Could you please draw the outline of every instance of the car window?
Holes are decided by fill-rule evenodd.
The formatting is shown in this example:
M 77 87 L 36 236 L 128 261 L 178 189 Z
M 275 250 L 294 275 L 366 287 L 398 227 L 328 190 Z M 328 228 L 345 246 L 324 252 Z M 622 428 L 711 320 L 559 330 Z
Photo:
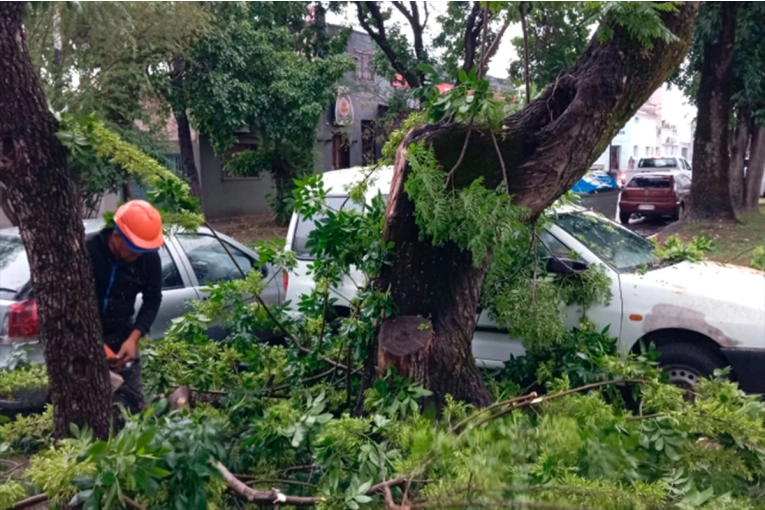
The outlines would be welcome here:
M 15 293 L 30 280 L 30 270 L 27 258 L 27 255 L 20 237 L 11 235 L 0 236 L 0 287 L 7 292 Z
M 638 168 L 678 168 L 678 163 L 676 158 L 646 158 L 640 160 L 638 164 Z
M 657 264 L 660 260 L 654 252 L 654 245 L 649 241 L 627 229 L 594 214 L 589 213 L 559 214 L 555 219 L 555 223 L 561 228 L 577 239 L 602 260 L 616 269 L 623 271 L 630 271 Z
M 626 187 L 629 188 L 640 188 L 663 189 L 667 189 L 671 188 L 672 181 L 670 176 L 652 175 L 642 175 L 633 177 Z
M 571 250 L 562 243 L 549 232 L 545 230 L 539 235 L 543 245 L 540 251 L 540 257 L 548 257 L 551 255 L 557 258 L 565 258 L 563 259 L 571 258 Z
M 197 235 L 178 235 L 177 238 L 189 261 L 198 281 L 199 285 L 212 285 L 220 281 L 229 281 L 242 278 L 241 273 L 224 248 L 213 236 L 202 234 Z M 241 269 L 247 274 L 252 270 L 255 261 L 245 253 L 226 242 L 227 247 Z
M 326 217 L 322 215 L 316 215 L 309 220 L 298 216 L 297 225 L 293 236 L 292 249 L 295 253 L 296 257 L 303 259 L 312 259 L 311 250 L 308 242 L 310 233 L 316 229 L 316 225 L 321 223 Z M 337 211 L 343 208 L 358 211 L 362 210 L 362 205 L 349 200 L 347 196 L 328 196 L 326 200 L 326 204 L 328 208 Z
M 165 290 L 180 288 L 184 286 L 180 273 L 166 246 L 163 246 L 159 252 L 161 260 L 162 270 L 162 289 Z

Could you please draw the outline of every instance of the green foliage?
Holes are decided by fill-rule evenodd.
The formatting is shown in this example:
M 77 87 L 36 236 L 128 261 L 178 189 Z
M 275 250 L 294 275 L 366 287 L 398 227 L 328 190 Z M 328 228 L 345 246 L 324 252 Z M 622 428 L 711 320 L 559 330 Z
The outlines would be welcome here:
M 765 98 L 765 87 L 761 78 L 764 69 L 762 56 L 765 51 L 765 42 L 760 35 L 761 28 L 759 22 L 765 14 L 765 6 L 757 2 L 745 2 L 740 5 L 737 11 L 733 69 L 732 98 L 736 107 L 750 109 L 759 123 L 763 121 L 765 112 L 762 105 Z M 700 4 L 695 31 L 689 52 L 684 64 L 671 80 L 683 90 L 690 103 L 695 103 L 705 46 L 714 41 L 719 33 L 721 20 L 719 4 L 705 2 Z
M 754 249 L 753 253 L 751 267 L 752 267 L 761 271 L 765 271 L 765 244 L 764 244 Z
M 559 74 L 575 62 L 584 49 L 589 39 L 589 28 L 587 22 L 587 13 L 580 2 L 530 2 L 527 7 L 527 20 L 530 80 L 540 90 L 553 83 Z M 509 73 L 515 84 L 520 85 L 523 81 L 523 37 L 516 37 L 511 40 L 518 56 L 510 64 Z
M 405 190 L 415 203 L 416 221 L 422 233 L 431 238 L 434 245 L 440 246 L 449 240 L 472 252 L 474 264 L 478 267 L 486 261 L 487 256 L 495 246 L 499 249 L 509 243 L 515 242 L 519 230 L 523 230 L 522 222 L 523 210 L 512 205 L 512 197 L 506 194 L 502 188 L 491 190 L 484 187 L 480 178 L 461 190 L 446 190 L 444 183 L 444 174 L 438 167 L 434 154 L 421 143 L 408 148 L 408 156 L 411 172 L 405 184 Z
M 12 508 L 16 502 L 22 500 L 26 495 L 26 489 L 20 483 L 13 481 L 9 481 L 4 483 L 0 484 L 0 510 L 8 510 Z
M 316 125 L 336 93 L 333 87 L 352 66 L 351 60 L 342 54 L 349 33 L 343 31 L 330 38 L 325 27 L 306 27 L 305 15 L 309 2 L 235 2 L 204 5 L 213 18 L 211 29 L 191 48 L 180 78 L 176 78 L 176 86 L 168 95 L 173 107 L 186 109 L 195 128 L 209 135 L 215 154 L 225 159 L 226 170 L 236 175 L 256 175 L 267 170 L 272 173 L 276 187 L 271 204 L 280 221 L 288 220 L 291 213 L 287 200 L 291 195 L 293 179 L 313 170 L 313 154 Z M 247 128 L 257 144 L 257 149 L 230 158 L 227 153 L 236 141 L 236 131 Z
M 490 89 L 490 83 L 488 79 L 478 79 L 476 68 L 467 73 L 463 70 L 459 70 L 459 84 L 447 92 L 442 94 L 436 86 L 441 82 L 438 74 L 434 68 L 426 64 L 421 64 L 421 68 L 426 74 L 427 80 L 424 86 L 415 91 L 415 96 L 421 99 L 429 122 L 436 124 L 448 116 L 463 123 L 485 126 L 494 131 L 499 131 L 501 120 L 517 109 L 515 97 L 510 95 L 504 95 Z
M 134 145 L 124 140 L 115 132 L 110 130 L 92 115 L 80 119 L 64 114 L 61 118 L 61 129 L 57 134 L 58 138 L 69 149 L 70 157 L 85 165 L 92 161 L 103 160 L 118 167 L 150 188 L 149 195 L 153 204 L 162 214 L 164 224 L 175 225 L 184 229 L 195 230 L 203 221 L 199 208 L 198 199 L 190 195 L 189 185 L 166 167 Z
M 657 245 L 655 250 L 657 255 L 664 260 L 668 262 L 675 263 L 683 261 L 697 262 L 703 260 L 706 254 L 712 251 L 714 245 L 712 240 L 703 236 L 695 237 L 688 243 L 683 243 L 679 237 L 673 235 L 668 238 L 663 245 Z
M 363 182 L 348 189 L 349 199 L 330 209 L 320 176 L 307 176 L 294 195 L 297 213 L 318 225 L 309 236 L 315 290 L 298 304 L 304 314 L 297 317 L 276 306 L 269 315 L 250 298 L 264 287 L 258 271 L 210 290 L 210 297 L 170 327 L 166 339 L 141 350 L 147 391 L 166 394 L 181 383 L 195 388 L 192 412 L 168 413 L 163 399 L 141 415 L 125 418 L 126 427 L 107 441 L 97 443 L 85 432 L 35 456 L 25 478 L 60 502 L 82 502 L 86 508 L 117 508 L 124 494 L 148 508 L 223 508 L 235 506 L 210 462 L 220 460 L 233 472 L 253 477 L 253 487 L 280 490 L 286 494 L 324 497 L 321 508 L 375 508 L 384 505 L 383 495 L 368 493 L 371 485 L 405 476 L 408 484 L 390 489 L 393 499 L 401 501 L 405 490 L 412 506 L 443 508 L 510 507 L 524 505 L 617 509 L 650 508 L 757 508 L 765 493 L 765 406 L 759 398 L 746 396 L 723 375 L 696 385 L 694 402 L 687 401 L 683 391 L 664 382 L 653 351 L 643 355 L 618 353 L 616 341 L 583 319 L 576 330 L 537 335 L 544 341 L 529 343 L 526 357 L 511 360 L 502 372 L 486 376 L 497 399 L 517 397 L 480 410 L 445 396 L 442 409 L 420 408 L 430 395 L 423 387 L 391 372 L 364 388 L 359 377 L 381 315 L 396 313 L 387 293 L 363 283 L 346 316 L 330 328 L 325 312 L 332 302 L 331 286 L 356 266 L 365 275 L 377 274 L 394 247 L 382 245 L 383 199 L 370 197 L 369 183 L 376 175 L 372 170 Z M 607 300 L 598 270 L 568 277 L 545 275 L 539 260 L 545 256 L 539 233 L 548 219 L 529 226 L 516 218 L 515 237 L 492 225 L 507 251 L 493 250 L 491 272 L 496 293 L 507 291 L 506 285 L 530 285 L 537 269 L 537 286 L 516 291 L 518 301 L 535 295 L 537 307 Z M 458 207 L 475 208 L 475 203 L 447 190 L 423 179 L 423 196 L 441 202 L 450 193 Z M 274 317 L 294 336 L 265 343 L 259 331 L 275 328 Z M 206 331 L 214 323 L 229 332 L 222 342 L 208 342 Z M 516 208 L 484 215 L 490 223 L 520 215 Z M 473 220 L 474 211 L 455 211 L 465 225 L 454 225 L 458 236 L 474 238 L 459 231 Z M 426 218 L 434 234 L 446 239 L 438 218 Z M 488 194 L 484 199 L 497 207 L 505 202 Z M 521 318 L 533 322 L 531 306 Z M 265 258 L 279 259 L 274 249 Z M 426 164 L 414 171 L 432 171 Z M 285 257 L 283 268 L 295 262 Z M 473 248 L 487 241 L 479 237 Z
M 12 399 L 16 391 L 21 390 L 31 390 L 35 389 L 46 388 L 48 384 L 47 373 L 44 364 L 31 364 L 26 366 L 14 367 L 7 371 L 0 372 L 0 396 Z
M 394 368 L 390 367 L 383 378 L 377 379 L 365 394 L 365 409 L 381 414 L 391 419 L 404 419 L 413 414 L 419 413 L 420 406 L 422 399 L 431 396 L 432 392 L 423 388 L 422 383 L 413 383 L 407 378 L 403 378 L 398 375 Z
M 614 24 L 626 29 L 630 36 L 638 41 L 647 50 L 652 50 L 656 39 L 668 43 L 674 42 L 678 39 L 664 24 L 661 18 L 662 13 L 677 11 L 677 2 L 626 2 L 611 1 L 607 2 L 585 2 L 586 7 L 593 13 L 593 19 L 600 19 L 602 23 L 598 33 L 599 41 L 604 42 L 610 39 L 614 33 Z
M 426 123 L 425 113 L 422 111 L 414 111 L 409 114 L 402 122 L 400 127 L 392 132 L 390 134 L 382 149 L 382 154 L 383 158 L 381 164 L 393 164 L 395 161 L 396 153 L 401 143 L 408 132 L 413 128 Z
M 12 421 L 0 425 L 0 451 L 4 451 L 6 456 L 10 453 L 14 453 L 26 455 L 36 452 L 50 443 L 53 430 L 53 411 L 51 406 L 47 406 L 44 413 L 25 416 L 19 415 Z
M 580 274 L 565 277 L 545 278 L 540 258 L 545 261 L 550 256 L 537 238 L 537 229 L 543 228 L 550 220 L 546 217 L 533 226 L 526 224 L 524 210 L 514 205 L 502 186 L 495 190 L 486 189 L 479 178 L 467 187 L 457 190 L 445 187 L 444 174 L 438 167 L 433 152 L 418 144 L 409 147 L 408 156 L 411 171 L 405 185 L 405 190 L 415 204 L 415 218 L 422 235 L 428 236 L 436 247 L 450 241 L 471 252 L 476 268 L 490 261 L 483 289 L 481 303 L 500 327 L 507 328 L 514 337 L 523 339 L 529 344 L 554 342 L 566 332 L 561 320 L 564 305 L 576 304 L 581 306 L 583 315 L 587 307 L 610 299 L 610 280 L 601 269 L 594 267 Z
M 95 112 L 99 117 L 126 129 L 138 118 L 148 125 L 154 125 L 157 119 L 154 113 L 162 120 L 165 116 L 157 101 L 161 91 L 152 76 L 175 56 L 185 54 L 189 48 L 208 28 L 210 19 L 199 3 L 137 2 L 112 3 L 48 2 L 40 8 L 26 8 L 24 24 L 29 52 L 42 80 L 46 97 L 56 111 L 66 111 L 75 115 L 85 115 Z M 57 35 L 60 42 L 60 52 L 56 51 Z
M 56 446 L 42 451 L 30 459 L 30 467 L 26 470 L 25 475 L 35 486 L 48 495 L 49 499 L 55 504 L 66 504 L 78 492 L 73 482 L 80 477 L 92 477 L 96 475 L 96 467 L 92 462 L 78 458 L 76 454 L 80 444 L 70 439 L 62 442 Z

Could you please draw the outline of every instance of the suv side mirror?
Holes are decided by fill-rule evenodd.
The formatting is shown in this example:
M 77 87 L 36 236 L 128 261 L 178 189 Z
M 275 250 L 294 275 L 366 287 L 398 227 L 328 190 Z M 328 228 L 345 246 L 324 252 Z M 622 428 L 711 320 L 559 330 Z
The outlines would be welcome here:
M 547 262 L 546 267 L 547 272 L 553 274 L 570 275 L 579 273 L 587 269 L 588 265 L 584 262 L 577 260 L 566 258 L 562 258 L 550 257 Z

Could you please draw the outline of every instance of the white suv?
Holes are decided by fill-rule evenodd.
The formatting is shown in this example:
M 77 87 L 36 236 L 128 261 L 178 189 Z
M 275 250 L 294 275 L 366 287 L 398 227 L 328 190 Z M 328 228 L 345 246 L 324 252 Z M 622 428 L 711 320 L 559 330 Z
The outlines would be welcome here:
M 550 260 L 569 259 L 574 251 L 580 264 L 602 266 L 611 280 L 612 299 L 609 304 L 591 306 L 586 315 L 601 329 L 607 326 L 624 350 L 637 349 L 641 340 L 655 343 L 661 352 L 660 360 L 673 382 L 685 386 L 693 386 L 699 377 L 710 375 L 715 369 L 730 365 L 742 389 L 754 393 L 765 393 L 765 378 L 761 375 L 765 362 L 765 273 L 741 267 L 708 262 L 698 263 L 684 262 L 669 266 L 660 266 L 652 243 L 615 223 L 581 208 L 568 207 L 556 210 L 555 221 L 541 236 L 548 251 L 554 255 Z M 498 368 L 513 355 L 524 354 L 522 343 L 498 328 L 483 312 L 478 319 L 472 350 L 478 364 L 488 368 Z M 309 293 L 315 284 L 307 269 L 312 260 L 306 242 L 316 220 L 306 221 L 293 214 L 288 233 L 285 249 L 293 251 L 298 261 L 297 269 L 285 280 L 287 298 L 295 308 L 301 295 Z M 324 173 L 323 180 L 328 202 L 338 208 L 352 206 L 344 189 L 363 178 L 361 167 Z M 338 315 L 347 314 L 348 303 L 363 282 L 363 276 L 357 271 L 331 291 L 337 299 Z M 387 195 L 393 173 L 392 167 L 378 169 L 377 179 L 368 191 L 368 200 L 380 193 Z M 566 326 L 574 327 L 577 323 L 582 310 L 571 306 L 566 312 Z

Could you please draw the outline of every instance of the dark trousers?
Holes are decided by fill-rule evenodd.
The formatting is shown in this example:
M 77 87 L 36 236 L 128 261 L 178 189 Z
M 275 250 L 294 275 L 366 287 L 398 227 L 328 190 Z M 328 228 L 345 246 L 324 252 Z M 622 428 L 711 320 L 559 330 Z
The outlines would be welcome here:
M 124 379 L 124 385 L 115 393 L 115 401 L 121 403 L 132 413 L 138 413 L 143 406 L 144 402 L 142 378 L 141 360 L 138 358 L 133 360 L 130 366 L 110 369 Z M 126 328 L 115 334 L 105 335 L 104 342 L 116 353 L 118 353 L 123 343 L 133 331 L 132 327 Z

